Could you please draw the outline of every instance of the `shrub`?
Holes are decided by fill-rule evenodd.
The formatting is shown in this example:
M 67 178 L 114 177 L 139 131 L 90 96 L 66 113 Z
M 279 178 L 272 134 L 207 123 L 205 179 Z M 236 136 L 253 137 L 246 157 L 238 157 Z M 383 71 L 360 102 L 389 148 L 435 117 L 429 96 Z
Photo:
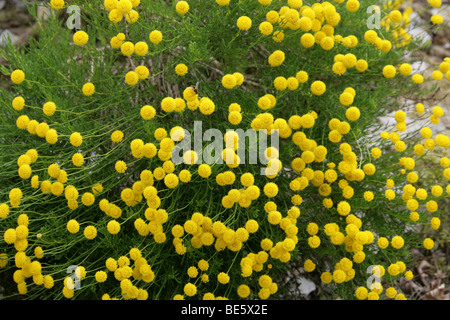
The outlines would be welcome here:
M 433 81 L 414 71 L 405 56 L 420 45 L 406 32 L 412 10 L 399 11 L 400 1 L 388 2 L 377 7 L 382 19 L 380 29 L 367 28 L 367 8 L 376 1 L 339 0 L 331 2 L 295 1 L 227 1 L 97 0 L 81 6 L 82 30 L 69 30 L 65 25 L 62 13 L 69 3 L 51 0 L 51 16 L 38 29 L 38 40 L 32 39 L 28 47 L 16 49 L 10 44 L 0 52 L 10 65 L 1 72 L 10 78 L 10 90 L 1 89 L 1 198 L 2 271 L 10 273 L 19 293 L 28 299 L 190 299 L 215 298 L 274 299 L 281 290 L 276 282 L 291 260 L 301 261 L 306 271 L 319 276 L 324 286 L 334 289 L 331 298 L 362 299 L 405 298 L 398 288 L 382 291 L 400 277 L 411 278 L 409 249 L 416 246 L 432 250 L 433 240 L 417 243 L 416 224 L 439 226 L 439 200 L 449 195 L 450 160 L 442 158 L 440 173 L 431 186 L 424 185 L 414 163 L 430 150 L 449 147 L 449 137 L 433 132 L 432 125 L 439 122 L 443 108 L 425 109 L 419 103 L 414 111 L 403 112 L 398 97 L 406 93 L 422 94 L 422 82 Z M 406 118 L 416 112 L 430 117 L 430 124 L 419 137 L 406 130 Z M 256 134 L 258 147 L 270 139 L 257 163 L 249 163 L 257 151 L 252 140 L 235 134 L 239 129 Z M 215 129 L 221 136 L 203 137 L 198 146 L 186 144 L 199 129 Z M 395 110 L 395 127 L 379 128 L 377 117 Z M 450 60 L 446 59 L 435 69 L 449 81 Z M 202 163 L 208 153 L 215 159 L 210 163 Z M 36 16 L 37 6 L 31 6 L 30 12 Z M 182 162 L 175 161 L 174 155 L 181 155 Z

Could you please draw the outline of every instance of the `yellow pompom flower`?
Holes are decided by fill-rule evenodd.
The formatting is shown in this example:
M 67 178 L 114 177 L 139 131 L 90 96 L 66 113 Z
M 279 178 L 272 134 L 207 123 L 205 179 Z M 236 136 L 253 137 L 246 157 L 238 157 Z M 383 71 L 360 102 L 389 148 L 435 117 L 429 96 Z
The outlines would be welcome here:
M 119 173 L 123 173 L 127 170 L 127 166 L 125 162 L 121 160 L 120 160 L 115 163 L 115 170 Z
M 396 70 L 394 66 L 390 65 L 386 65 L 383 69 L 383 76 L 386 78 L 393 78 L 396 74 Z
M 230 279 L 229 275 L 223 272 L 220 272 L 217 277 L 217 278 L 219 282 L 219 283 L 224 284 L 225 284 L 229 283 Z
M 187 283 L 184 287 L 184 289 L 183 290 L 186 295 L 190 297 L 194 296 L 197 292 L 197 288 L 194 284 L 190 283 Z
M 138 41 L 134 46 L 134 51 L 137 55 L 141 56 L 145 56 L 146 55 L 148 51 L 148 47 L 147 43 L 143 41 Z
M 64 0 L 51 0 L 50 3 L 52 8 L 56 10 L 60 10 L 64 7 L 65 3 Z
M 19 96 L 13 99 L 12 104 L 13 108 L 17 111 L 19 111 L 23 109 L 25 105 L 25 101 L 23 97 Z
M 156 112 L 155 108 L 149 105 L 146 105 L 141 108 L 140 113 L 141 117 L 145 120 L 150 120 L 154 118 L 156 114 Z
M 94 226 L 90 225 L 86 227 L 85 226 L 84 232 L 84 236 L 89 240 L 93 240 L 97 235 L 97 230 Z
M 117 5 L 117 11 L 118 9 L 120 13 L 124 15 L 125 14 L 127 14 L 132 10 L 133 6 L 131 1 L 129 0 L 118 0 Z
M 123 132 L 119 130 L 115 130 L 111 135 L 111 141 L 115 143 L 117 143 L 121 142 L 124 136 Z
M 271 34 L 272 34 L 273 30 L 273 26 L 270 22 L 266 21 L 263 21 L 259 26 L 259 30 L 261 33 L 262 34 L 267 36 Z
M 301 36 L 300 41 L 301 45 L 306 48 L 310 48 L 315 44 L 315 40 L 314 36 L 310 33 L 306 33 Z
M 177 64 L 175 68 L 175 71 L 177 75 L 182 76 L 186 75 L 188 71 L 188 67 L 184 64 Z
M 78 232 L 80 227 L 79 224 L 76 220 L 72 219 L 73 220 L 69 220 L 66 226 L 67 230 L 72 234 L 74 234 Z
M 389 13 L 389 17 L 391 21 L 397 24 L 400 24 L 402 22 L 403 18 L 402 13 L 398 10 L 393 10 Z
M 107 273 L 103 271 L 97 271 L 95 274 L 95 278 L 97 282 L 101 283 L 106 281 L 107 279 Z
M 265 195 L 270 198 L 275 197 L 278 193 L 278 186 L 274 183 L 270 182 L 265 185 L 263 190 Z
M 136 67 L 135 71 L 137 74 L 140 80 L 144 80 L 147 79 L 150 73 L 148 68 L 144 66 L 140 66 Z
M 443 19 L 442 15 L 436 14 L 434 15 L 432 15 L 430 19 L 431 23 L 435 25 L 439 25 L 443 23 L 444 19 Z
M 280 50 L 276 50 L 270 55 L 268 59 L 268 63 L 273 67 L 275 67 L 279 66 L 284 62 L 285 58 L 285 54 L 284 52 Z
M 125 56 L 130 56 L 134 53 L 135 47 L 133 43 L 129 41 L 122 43 L 121 47 L 121 53 Z
M 215 110 L 215 106 L 214 102 L 210 99 L 209 98 L 205 98 L 200 101 L 199 108 L 200 112 L 204 115 L 211 115 Z M 231 76 L 234 80 L 236 78 L 231 75 Z
M 56 130 L 54 129 L 50 129 L 46 132 L 45 136 L 45 140 L 46 138 L 47 143 L 51 144 L 55 144 L 58 140 L 58 134 Z
M 75 153 L 72 157 L 72 162 L 75 166 L 79 167 L 83 165 L 84 163 L 84 158 L 82 154 L 80 153 Z
M 81 31 L 77 31 L 73 36 L 73 40 L 75 44 L 79 46 L 83 46 L 89 41 L 89 37 L 87 33 L 83 31 L 79 30 Z
M 15 84 L 19 84 L 23 82 L 25 79 L 25 73 L 21 70 L 17 69 L 12 72 L 10 77 L 12 82 Z
M 118 234 L 121 228 L 119 223 L 116 220 L 112 220 L 107 223 L 107 229 L 109 233 L 113 235 Z
M 231 124 L 236 125 L 238 125 L 242 120 L 242 114 L 240 112 L 236 111 L 231 111 L 228 116 L 228 120 Z
M 95 88 L 94 84 L 90 83 L 85 83 L 82 88 L 83 95 L 88 96 L 90 96 L 94 94 L 95 92 Z
M 355 12 L 359 9 L 360 5 L 359 1 L 357 0 L 348 0 L 346 4 L 346 7 L 349 12 Z
M 350 204 L 346 201 L 340 201 L 337 206 L 337 210 L 338 212 L 341 216 L 345 216 L 349 214 L 351 210 L 351 208 Z
M 316 81 L 314 81 L 311 85 L 311 92 L 316 95 L 319 96 L 325 93 L 326 89 L 326 84 L 319 80 Z
M 404 245 L 404 239 L 400 236 L 394 236 L 391 241 L 391 245 L 396 249 L 401 249 Z
M 241 30 L 248 30 L 250 29 L 252 25 L 252 21 L 249 17 L 245 16 L 242 16 L 238 18 L 237 23 L 237 27 Z
M 235 77 L 231 74 L 227 74 L 222 77 L 222 84 L 225 88 L 230 89 L 234 88 L 236 85 L 237 84 L 236 77 Z
M 127 22 L 131 24 L 136 22 L 139 18 L 139 14 L 138 12 L 134 10 L 130 10 L 125 16 Z
M 158 44 L 162 41 L 163 37 L 162 32 L 158 30 L 154 30 L 150 33 L 149 38 L 149 40 L 154 44 Z
M 54 114 L 56 110 L 56 105 L 55 103 L 50 101 L 51 102 L 46 102 L 43 106 L 43 112 L 46 116 L 50 116 L 54 115 Z
M 182 15 L 186 14 L 189 10 L 189 4 L 185 1 L 180 1 L 176 4 L 175 8 L 177 12 L 178 13 Z
M 350 121 L 354 121 L 358 120 L 360 116 L 360 112 L 359 108 L 352 106 L 354 107 L 350 107 L 347 109 L 345 114 L 347 119 Z
M 414 74 L 412 77 L 412 81 L 416 84 L 421 84 L 424 80 L 423 76 L 419 74 Z
M 137 84 L 139 81 L 139 75 L 134 71 L 129 71 L 125 76 L 125 82 L 129 85 L 133 86 Z

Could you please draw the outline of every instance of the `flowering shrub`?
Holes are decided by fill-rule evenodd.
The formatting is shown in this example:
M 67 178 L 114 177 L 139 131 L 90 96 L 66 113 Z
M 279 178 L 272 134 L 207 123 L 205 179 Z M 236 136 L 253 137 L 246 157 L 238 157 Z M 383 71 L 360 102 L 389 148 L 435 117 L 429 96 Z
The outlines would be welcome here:
M 450 81 L 450 60 L 441 61 L 430 80 L 414 70 L 405 53 L 416 50 L 419 44 L 407 32 L 412 11 L 397 1 L 388 2 L 345 0 L 325 2 L 294 0 L 201 0 L 175 1 L 138 0 L 70 1 L 81 6 L 82 30 L 69 30 L 59 18 L 69 4 L 61 0 L 50 0 L 51 15 L 38 31 L 39 37 L 24 50 L 8 45 L 1 53 L 10 65 L 1 72 L 10 78 L 10 90 L 1 89 L 1 145 L 0 234 L 3 240 L 0 255 L 1 268 L 17 285 L 18 294 L 31 299 L 274 299 L 281 290 L 276 283 L 290 260 L 300 260 L 307 272 L 318 275 L 325 286 L 333 288 L 333 298 L 358 299 L 406 299 L 394 281 L 400 278 L 412 279 L 409 254 L 411 247 L 434 248 L 433 239 L 419 241 L 413 227 L 417 224 L 440 226 L 438 201 L 450 194 L 450 159 L 441 157 L 441 170 L 432 185 L 425 185 L 414 163 L 430 150 L 450 147 L 450 138 L 432 131 L 444 113 L 442 107 L 417 104 L 414 110 L 403 111 L 397 98 L 407 92 L 421 96 L 424 81 Z M 217 145 L 204 137 L 199 145 L 182 150 L 182 162 L 173 159 L 198 124 L 205 130 L 216 129 L 222 134 Z M 256 164 L 250 161 L 254 147 L 237 129 L 274 137 Z M 429 126 L 420 129 L 419 136 L 407 130 L 406 119 L 413 113 L 429 118 Z M 377 117 L 395 109 L 395 127 L 381 128 L 376 124 Z M 367 9 L 372 4 L 380 18 L 380 28 L 369 29 Z M 210 145 L 215 153 L 213 163 L 201 162 Z M 433 29 L 443 22 L 440 16 L 432 16 Z M 428 1 L 432 7 L 440 7 L 440 0 Z M 264 135 L 255 135 L 261 145 Z

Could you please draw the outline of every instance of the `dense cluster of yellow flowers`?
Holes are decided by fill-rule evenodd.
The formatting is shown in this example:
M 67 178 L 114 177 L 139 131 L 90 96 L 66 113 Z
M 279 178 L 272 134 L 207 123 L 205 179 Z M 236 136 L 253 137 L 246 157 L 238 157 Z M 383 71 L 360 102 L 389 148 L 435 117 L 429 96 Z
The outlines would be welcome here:
M 18 115 L 16 119 L 17 135 L 36 135 L 55 148 L 65 145 L 73 150 L 65 163 L 54 162 L 44 148 L 31 146 L 16 159 L 19 183 L 9 190 L 9 199 L 0 204 L 0 231 L 7 246 L 16 249 L 14 257 L 0 252 L 0 267 L 15 263 L 14 279 L 20 294 L 26 294 L 31 284 L 57 290 L 66 298 L 73 298 L 77 292 L 71 277 L 56 278 L 51 265 L 41 264 L 41 260 L 60 253 L 53 250 L 51 241 L 35 247 L 35 237 L 45 239 L 32 225 L 36 219 L 33 211 L 21 211 L 22 202 L 40 202 L 44 194 L 49 207 L 63 198 L 69 212 L 94 208 L 105 218 L 102 222 L 84 221 L 72 213 L 62 226 L 67 240 L 101 250 L 103 241 L 114 247 L 117 238 L 129 239 L 132 248 L 117 247 L 91 269 L 78 265 L 74 275 L 82 281 L 94 280 L 102 299 L 151 299 L 152 285 L 157 280 L 164 292 L 165 277 L 177 277 L 164 273 L 164 262 L 146 255 L 146 250 L 160 246 L 168 257 L 186 257 L 189 268 L 177 272 L 187 276 L 177 292 L 165 293 L 172 298 L 224 299 L 229 297 L 204 288 L 211 282 L 220 287 L 233 285 L 233 294 L 241 298 L 268 299 L 278 291 L 273 265 L 283 265 L 294 259 L 302 259 L 306 272 L 319 272 L 323 285 L 353 283 L 353 298 L 378 300 L 385 289 L 378 283 L 369 288 L 355 281 L 358 273 L 366 273 L 366 264 L 375 263 L 381 276 L 413 278 L 404 261 L 382 265 L 375 260 L 374 251 L 400 251 L 407 243 L 403 235 L 385 235 L 373 228 L 363 210 L 378 201 L 392 202 L 401 198 L 402 204 L 389 210 L 407 210 L 409 223 L 423 221 L 437 230 L 440 226 L 437 200 L 450 194 L 450 185 L 442 186 L 437 182 L 430 189 L 418 183 L 420 175 L 415 163 L 427 150 L 450 147 L 450 138 L 426 126 L 419 131 L 423 140 L 411 145 L 400 134 L 406 130 L 407 115 L 402 109 L 395 113 L 396 127 L 381 133 L 380 145 L 362 148 L 346 139 L 363 115 L 359 106 L 359 86 L 348 87 L 338 92 L 329 92 L 329 85 L 353 69 L 362 74 L 368 70 L 389 80 L 401 76 L 417 84 L 423 83 L 423 74 L 412 74 L 411 64 L 373 66 L 371 60 L 350 50 L 359 46 L 385 54 L 413 41 L 406 31 L 412 9 L 399 11 L 400 1 L 390 2 L 383 9 L 388 12 L 382 20 L 383 31 L 391 32 L 394 42 L 383 38 L 380 30 L 367 30 L 359 40 L 355 35 L 338 34 L 342 19 L 359 11 L 359 0 L 315 1 L 290 0 L 286 1 L 258 0 L 258 14 L 239 15 L 232 27 L 242 37 L 256 29 L 262 39 L 269 39 L 275 49 L 266 53 L 264 67 L 274 72 L 266 92 L 252 101 L 259 111 L 252 111 L 232 94 L 245 88 L 247 77 L 244 71 L 232 70 L 223 73 L 218 81 L 221 95 L 229 95 L 234 101 L 221 106 L 214 96 L 205 96 L 194 86 L 185 86 L 179 96 L 169 94 L 153 105 L 145 103 L 133 111 L 145 124 L 152 123 L 141 136 L 128 140 L 124 130 L 114 124 L 103 144 L 113 149 L 126 142 L 128 153 L 107 163 L 114 171 L 112 179 L 124 182 L 115 198 L 104 190 L 109 178 L 103 181 L 81 180 L 76 177 L 92 169 L 88 165 L 99 155 L 83 150 L 87 140 L 98 138 L 87 132 L 55 130 L 56 116 L 67 109 L 53 101 L 46 101 L 40 109 L 46 120 L 30 119 L 32 107 L 24 97 L 16 95 L 10 104 Z M 244 125 L 257 131 L 266 130 L 269 135 L 277 131 L 282 140 L 278 149 L 269 145 L 264 151 L 267 176 L 258 176 L 238 154 L 238 147 L 244 145 L 237 134 L 224 133 L 225 147 L 220 155 L 225 164 L 198 164 L 199 154 L 193 150 L 185 152 L 183 165 L 173 163 L 172 153 L 185 137 L 184 127 L 195 117 L 233 126 Z M 104 17 L 118 32 L 109 39 L 109 48 L 128 61 L 135 61 L 123 76 L 123 86 L 136 89 L 150 78 L 153 72 L 142 60 L 158 50 L 162 42 L 169 41 L 172 34 L 148 27 L 141 29 L 146 38 L 137 39 L 129 37 L 126 26 L 141 23 L 141 0 L 106 0 L 93 4 L 105 11 Z M 347 49 L 348 53 L 333 53 L 332 60 L 322 64 L 336 77 L 332 80 L 299 68 L 287 75 L 285 67 L 298 49 L 332 52 L 337 46 Z M 286 97 L 299 91 L 307 92 L 307 96 L 318 104 L 323 98 L 339 107 L 321 128 L 317 122 L 327 116 L 320 109 L 292 112 Z M 179 207 L 170 200 L 180 194 L 183 199 L 209 192 L 218 197 L 219 209 L 210 210 L 211 202 L 203 203 L 201 212 Z M 173 7 L 179 21 L 193 15 L 200 2 L 178 1 Z M 303 220 L 303 207 L 312 201 L 317 209 L 327 213 L 327 219 Z M 323 248 L 341 255 L 327 271 L 315 254 Z M 446 58 L 433 73 L 433 81 L 450 81 L 450 58 Z M 80 30 L 74 33 L 72 40 L 77 47 L 93 46 L 94 36 Z M 189 76 L 192 68 L 186 61 L 177 61 L 169 71 L 182 78 Z M 82 97 L 89 99 L 99 94 L 94 80 L 81 84 Z M 28 81 L 26 70 L 15 69 L 9 77 L 17 87 Z M 394 152 L 400 161 L 390 164 L 387 173 L 382 170 L 384 152 Z M 440 160 L 443 181 L 450 181 L 450 160 L 444 156 Z M 437 124 L 444 113 L 443 107 L 434 106 L 429 116 L 431 124 Z M 386 297 L 393 299 L 405 299 L 404 294 L 391 286 L 385 290 Z M 239 6 L 236 1 L 215 0 L 215 9 Z M 297 35 L 297 49 L 287 51 L 280 46 Z M 65 5 L 64 0 L 50 0 L 53 10 L 61 10 Z M 230 254 L 234 261 L 215 262 L 222 253 Z M 421 246 L 431 251 L 435 243 L 428 237 Z M 15 226 L 4 229 L 3 221 L 11 221 L 11 217 L 17 217 Z M 415 111 L 419 116 L 426 113 L 424 104 L 417 104 Z M 158 123 L 162 118 L 172 120 L 171 128 Z M 438 15 L 430 19 L 435 24 L 443 23 Z M 147 161 L 144 169 L 135 171 L 136 165 Z M 289 117 L 278 116 L 280 109 L 286 109 Z M 440 1 L 434 0 L 429 5 L 439 7 Z M 250 214 L 249 208 L 256 208 L 257 215 Z M 283 152 L 283 148 L 290 148 L 293 152 Z M 367 183 L 375 179 L 379 185 Z M 49 158 L 52 163 L 42 167 Z

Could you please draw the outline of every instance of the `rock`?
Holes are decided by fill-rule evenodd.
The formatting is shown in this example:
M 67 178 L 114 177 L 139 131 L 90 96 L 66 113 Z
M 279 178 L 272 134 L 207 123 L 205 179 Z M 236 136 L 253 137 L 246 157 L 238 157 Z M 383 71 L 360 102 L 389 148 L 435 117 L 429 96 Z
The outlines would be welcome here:
M 415 12 L 413 12 L 410 17 L 411 21 L 410 24 L 406 30 L 412 37 L 414 40 L 418 41 L 420 47 L 428 47 L 432 42 L 432 37 L 426 30 L 421 27 L 427 23 Z
M 23 10 L 30 4 L 21 0 L 12 0 L 13 3 L 16 8 L 20 10 Z
M 10 38 L 11 40 L 14 45 L 18 42 L 19 38 L 19 37 L 8 30 L 5 30 L 0 33 L 0 47 L 1 47 L 5 46 L 7 42 L 8 42 Z
M 423 61 L 416 61 L 411 64 L 412 70 L 411 74 L 417 74 L 415 73 L 422 74 L 427 70 L 431 67 L 430 66 L 427 62 Z
M 39 6 L 38 8 L 37 17 L 40 22 L 48 20 L 51 15 L 49 8 L 43 6 Z
M 0 0 L 0 10 L 2 10 L 5 6 L 6 4 L 6 0 Z
M 446 48 L 443 46 L 437 45 L 433 45 L 430 49 L 430 55 L 431 55 L 442 58 L 442 59 L 446 57 L 450 57 L 450 50 Z
M 300 285 L 298 289 L 300 292 L 302 294 L 306 296 L 310 294 L 312 292 L 316 290 L 316 285 L 310 280 L 306 278 L 302 277 L 299 278 L 300 282 Z

